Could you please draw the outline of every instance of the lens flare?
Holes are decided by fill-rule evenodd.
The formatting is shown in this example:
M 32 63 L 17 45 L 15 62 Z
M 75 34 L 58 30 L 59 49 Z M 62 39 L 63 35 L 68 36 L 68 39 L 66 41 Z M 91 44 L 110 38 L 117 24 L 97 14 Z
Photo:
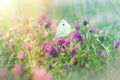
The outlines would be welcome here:
M 0 0 L 0 11 L 5 11 L 5 10 L 10 8 L 12 5 L 12 1 L 14 0 Z

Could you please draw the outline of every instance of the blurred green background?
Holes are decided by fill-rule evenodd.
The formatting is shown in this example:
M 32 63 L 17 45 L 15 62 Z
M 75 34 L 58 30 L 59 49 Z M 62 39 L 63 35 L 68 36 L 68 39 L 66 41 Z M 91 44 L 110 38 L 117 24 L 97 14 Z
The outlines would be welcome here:
M 120 5 L 120 1 L 118 0 L 0 0 L 0 34 L 2 30 L 6 32 L 9 28 L 13 27 L 16 20 L 22 18 L 20 17 L 26 16 L 30 18 L 31 19 L 36 19 L 39 14 L 42 13 L 46 14 L 48 17 L 54 20 L 58 20 L 58 21 L 62 19 L 63 18 L 67 18 L 71 24 L 76 23 L 80 23 L 83 19 L 87 19 L 88 20 L 90 24 L 89 26 L 103 28 L 104 31 L 105 29 L 105 34 L 111 33 L 112 35 L 113 33 L 113 38 L 116 40 L 120 40 L 120 19 L 120 9 L 119 11 Z M 108 75 L 112 76 L 113 74 L 119 66 L 120 65 L 117 65 L 119 62 L 119 56 L 116 63 L 116 65 L 118 66 L 111 66 L 109 67 L 115 67 L 115 69 L 113 68 L 112 69 L 110 68 L 108 72 L 109 73 Z M 119 69 L 118 72 L 119 73 L 115 73 L 118 74 L 120 73 Z M 108 79 L 104 79 L 102 80 L 106 80 Z
M 118 33 L 120 29 L 119 27 L 120 17 L 120 12 L 119 8 L 120 2 L 119 0 L 28 0 L 0 0 L 0 30 L 6 30 L 10 27 L 14 26 L 14 23 L 15 21 L 23 16 L 28 16 L 26 17 L 34 18 L 34 19 L 41 13 L 47 14 L 50 18 L 54 19 L 58 19 L 58 20 L 63 18 L 67 18 L 70 20 L 71 24 L 74 23 L 79 22 L 84 19 L 87 19 L 91 25 L 92 26 L 103 28 L 110 28 L 113 30 L 112 26 L 113 27 L 114 25 L 114 34 L 119 35 L 120 33 Z M 119 39 L 119 37 L 116 37 L 116 39 Z

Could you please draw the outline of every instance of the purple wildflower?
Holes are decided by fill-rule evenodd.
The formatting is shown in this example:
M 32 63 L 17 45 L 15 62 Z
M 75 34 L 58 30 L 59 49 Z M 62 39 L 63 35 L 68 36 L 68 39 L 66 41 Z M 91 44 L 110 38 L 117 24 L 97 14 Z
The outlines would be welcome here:
M 82 22 L 84 23 L 82 24 L 86 26 L 88 24 L 87 20 L 83 20 Z
M 65 41 L 63 37 L 61 37 L 54 40 L 54 42 L 55 44 L 62 45 L 66 42 Z
M 92 27 L 88 27 L 88 32 L 95 33 L 94 29 Z
M 60 47 L 60 45 L 56 47 L 57 53 L 63 52 L 67 49 L 62 45 Z
M 51 22 L 47 19 L 44 20 L 45 26 L 45 28 L 49 28 L 51 26 Z
M 80 28 L 81 27 L 77 24 L 74 24 L 74 28 L 75 30 L 79 30 Z
M 57 47 L 57 53 L 60 53 L 61 50 L 60 47 Z
M 62 45 L 61 51 L 64 52 L 65 52 L 66 48 L 63 46 Z
M 98 50 L 97 52 L 98 56 L 101 56 L 103 54 L 102 50 Z
M 18 58 L 22 60 L 25 59 L 25 54 L 23 52 L 19 52 L 18 54 Z
M 117 49 L 120 45 L 120 42 L 119 41 L 115 41 L 114 44 L 114 45 Z
M 76 41 L 83 42 L 83 39 L 81 35 L 78 31 L 76 31 L 73 33 L 72 40 L 72 41 Z
M 60 51 L 64 52 L 66 49 L 71 40 L 70 39 L 66 39 L 66 41 L 63 37 L 59 37 L 61 38 L 58 38 L 54 40 L 54 44 L 58 44 L 57 45 L 59 49 L 59 51 Z
M 44 14 L 40 14 L 38 17 L 38 22 L 43 22 L 46 18 Z
M 47 56 L 53 55 L 52 56 L 54 57 L 58 54 L 56 49 L 52 44 L 52 43 L 45 42 L 43 46 L 44 51 Z
M 73 56 L 77 54 L 77 48 L 72 48 L 69 53 L 70 56 Z
M 63 45 L 65 49 L 66 48 L 67 48 L 71 41 L 70 39 L 66 39 Z
M 97 49 L 97 56 L 106 57 L 104 58 L 108 57 L 107 53 L 104 51 L 99 49 L 98 51 Z

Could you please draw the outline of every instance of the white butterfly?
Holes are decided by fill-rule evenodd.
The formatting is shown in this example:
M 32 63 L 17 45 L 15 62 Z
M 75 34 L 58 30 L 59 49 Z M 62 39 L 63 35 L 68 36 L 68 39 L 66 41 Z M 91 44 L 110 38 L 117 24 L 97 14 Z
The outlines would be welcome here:
M 56 38 L 68 36 L 72 31 L 72 28 L 70 24 L 64 19 L 62 19 L 58 25 L 56 34 L 55 35 L 54 40 Z

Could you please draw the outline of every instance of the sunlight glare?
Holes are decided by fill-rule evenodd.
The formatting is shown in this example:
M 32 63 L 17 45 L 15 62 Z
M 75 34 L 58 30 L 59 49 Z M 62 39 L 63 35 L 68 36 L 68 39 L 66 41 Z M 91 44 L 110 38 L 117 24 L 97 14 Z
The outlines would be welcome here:
M 12 1 L 14 0 L 0 0 L 0 11 L 4 11 L 8 9 L 12 6 Z

